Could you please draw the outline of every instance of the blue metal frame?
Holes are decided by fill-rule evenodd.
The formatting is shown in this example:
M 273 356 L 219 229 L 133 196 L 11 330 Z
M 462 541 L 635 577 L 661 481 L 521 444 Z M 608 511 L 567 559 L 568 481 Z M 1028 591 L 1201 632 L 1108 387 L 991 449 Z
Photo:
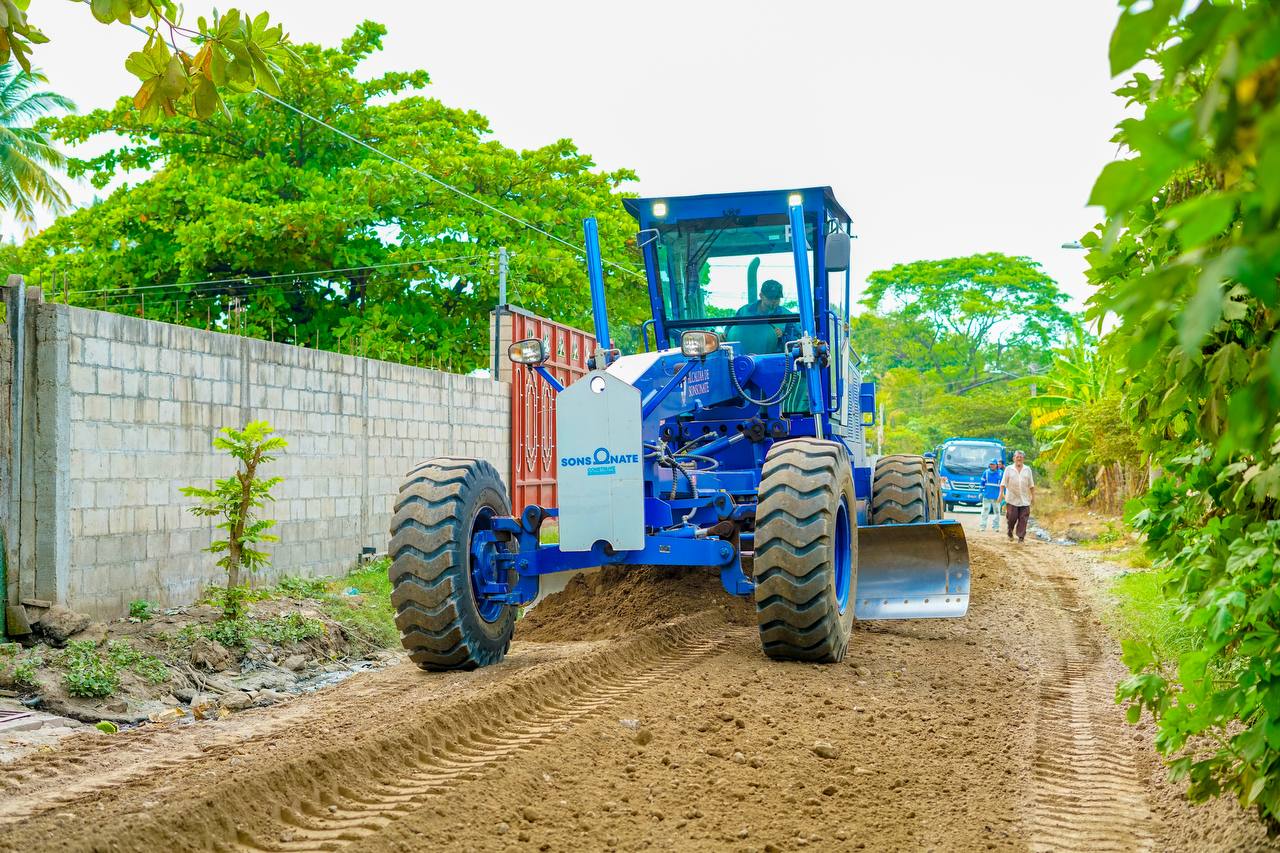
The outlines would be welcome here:
M 607 354 L 612 348 L 609 334 L 602 261 L 598 232 L 598 225 L 595 217 L 588 217 L 583 222 L 586 261 L 592 302 L 595 337 L 599 348 Z

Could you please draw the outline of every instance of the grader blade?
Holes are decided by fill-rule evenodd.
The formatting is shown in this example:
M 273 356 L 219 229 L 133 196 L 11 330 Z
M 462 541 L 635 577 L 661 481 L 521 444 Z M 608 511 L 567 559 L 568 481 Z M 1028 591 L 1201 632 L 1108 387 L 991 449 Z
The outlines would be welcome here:
M 857 619 L 872 620 L 963 617 L 968 609 L 970 580 L 968 550 L 962 526 L 954 521 L 866 526 L 858 529 L 858 558 L 855 614 Z

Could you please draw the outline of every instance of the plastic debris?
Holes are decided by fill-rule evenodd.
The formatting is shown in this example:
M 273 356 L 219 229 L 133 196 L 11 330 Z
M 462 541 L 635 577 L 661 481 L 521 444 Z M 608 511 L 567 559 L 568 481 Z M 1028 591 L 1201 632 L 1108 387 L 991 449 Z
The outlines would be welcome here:
M 182 708 L 172 707 L 150 715 L 149 720 L 154 723 L 169 723 L 187 716 Z

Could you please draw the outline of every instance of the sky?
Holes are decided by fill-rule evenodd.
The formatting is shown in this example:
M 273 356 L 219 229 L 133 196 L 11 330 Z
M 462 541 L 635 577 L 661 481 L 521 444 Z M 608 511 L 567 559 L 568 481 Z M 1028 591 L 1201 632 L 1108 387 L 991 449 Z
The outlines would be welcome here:
M 648 196 L 829 185 L 854 219 L 854 281 L 898 263 L 995 251 L 1032 257 L 1071 295 L 1075 309 L 1088 294 L 1083 252 L 1060 248 L 1089 230 L 1101 217 L 1085 204 L 1096 173 L 1117 153 L 1109 139 L 1124 110 L 1107 69 L 1107 44 L 1118 11 L 1113 0 L 1078 0 L 1069 4 L 1044 0 L 920 0 L 764 3 L 753 0 L 654 0 L 640 5 L 569 1 L 457 3 L 398 0 L 230 2 L 248 12 L 267 10 L 299 41 L 338 42 L 363 18 L 387 24 L 386 49 L 366 64 L 367 72 L 424 67 L 433 78 L 427 94 L 488 116 L 498 140 L 515 148 L 533 148 L 568 136 L 602 168 L 631 167 L 641 179 L 627 188 Z M 34 55 L 55 89 L 71 97 L 83 111 L 108 105 L 138 87 L 122 62 L 144 39 L 137 31 L 94 22 L 85 5 L 33 3 L 33 18 L 52 40 Z M 85 204 L 95 196 L 88 184 L 73 188 L 74 198 Z M 214 5 L 187 0 L 189 21 Z

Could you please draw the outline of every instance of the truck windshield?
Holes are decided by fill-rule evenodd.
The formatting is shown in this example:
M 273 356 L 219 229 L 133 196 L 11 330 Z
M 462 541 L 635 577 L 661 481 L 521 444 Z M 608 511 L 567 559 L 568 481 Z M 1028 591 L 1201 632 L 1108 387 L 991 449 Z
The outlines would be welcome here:
M 705 327 L 715 329 L 750 353 L 780 352 L 784 341 L 798 337 L 798 302 L 788 219 L 785 213 L 746 217 L 728 216 L 714 219 L 686 220 L 657 228 L 658 274 L 666 319 L 694 321 L 743 318 L 741 323 L 724 324 L 708 323 Z M 807 224 L 809 247 L 813 245 L 815 226 Z M 813 254 L 810 248 L 809 261 L 812 270 Z
M 942 461 L 942 467 L 952 472 L 966 474 L 974 474 L 981 473 L 987 466 L 990 461 L 1001 457 L 1001 450 L 1000 445 L 971 443 L 958 443 L 945 446 Z

